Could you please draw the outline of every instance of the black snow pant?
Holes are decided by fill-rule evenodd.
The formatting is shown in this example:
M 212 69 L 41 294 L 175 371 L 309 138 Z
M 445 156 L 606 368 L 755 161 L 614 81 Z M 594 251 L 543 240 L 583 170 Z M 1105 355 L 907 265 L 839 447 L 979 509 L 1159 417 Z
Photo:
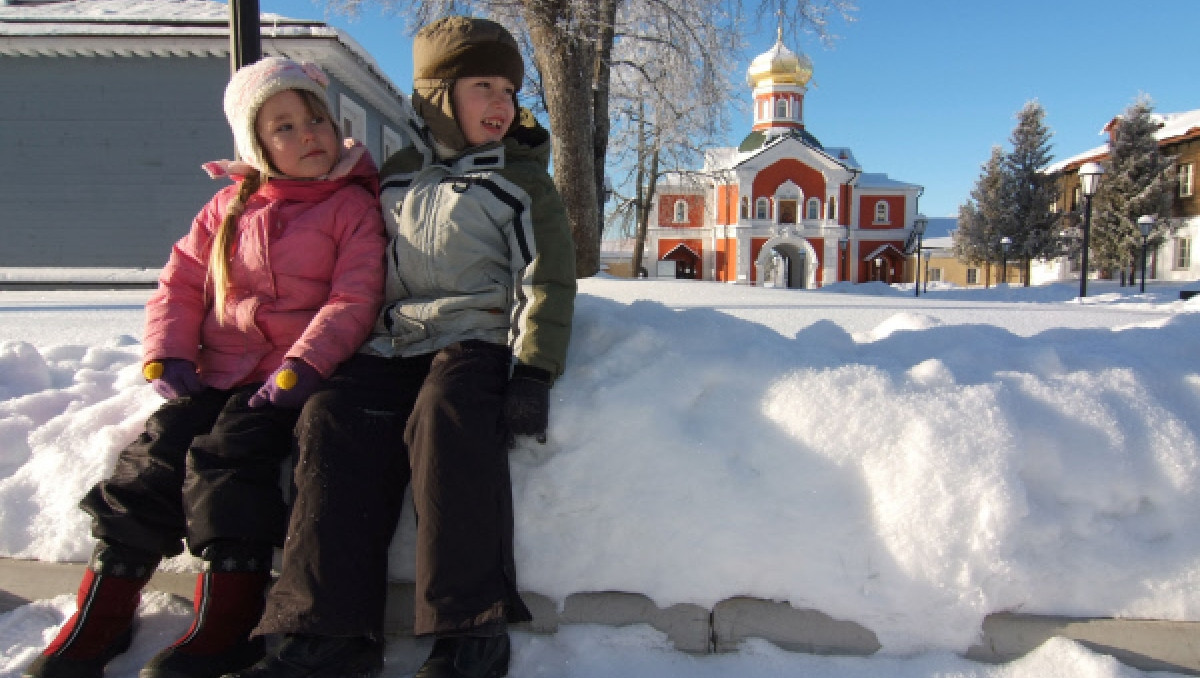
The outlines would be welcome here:
M 207 389 L 194 396 L 170 400 L 150 416 L 140 437 L 121 451 L 111 477 L 94 485 L 79 505 L 93 517 L 93 535 L 101 541 L 167 557 L 182 553 L 184 539 L 191 553 L 200 557 L 207 546 L 216 541 L 229 541 L 252 547 L 281 546 L 288 514 L 281 490 L 281 464 L 293 450 L 293 429 L 300 410 L 285 410 L 272 407 L 248 408 L 248 399 L 259 387 L 255 385 L 231 390 Z
M 532 617 L 517 592 L 513 548 L 512 496 L 502 407 L 511 357 L 508 347 L 470 340 L 418 357 L 390 358 L 358 355 L 345 362 L 330 381 L 306 403 L 297 426 L 298 460 L 294 475 L 295 497 L 278 580 L 268 596 L 267 607 L 255 634 L 281 633 L 382 638 L 388 576 L 388 549 L 402 509 L 405 488 L 410 482 L 417 516 L 415 634 L 453 635 L 508 622 L 528 621 Z

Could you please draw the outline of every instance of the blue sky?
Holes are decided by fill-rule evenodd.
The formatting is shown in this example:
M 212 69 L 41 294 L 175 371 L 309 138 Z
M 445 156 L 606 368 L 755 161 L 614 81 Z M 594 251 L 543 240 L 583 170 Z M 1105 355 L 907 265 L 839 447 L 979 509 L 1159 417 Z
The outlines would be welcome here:
M 1130 0 L 1006 0 L 1002 2 L 976 2 L 969 0 L 858 0 L 857 21 L 834 23 L 831 31 L 840 37 L 828 48 L 809 35 L 788 47 L 806 53 L 814 62 L 814 77 L 805 101 L 806 128 L 827 146 L 850 146 L 865 170 L 926 187 L 919 208 L 929 216 L 952 216 L 966 199 L 993 144 L 1007 146 L 1017 112 L 1032 98 L 1041 101 L 1052 133 L 1054 159 L 1068 157 L 1104 143 L 1099 129 L 1145 92 L 1161 114 L 1200 108 L 1200 0 L 1159 0 L 1141 14 Z M 262 10 L 293 17 L 322 19 L 344 30 L 373 54 L 392 80 L 406 92 L 411 88 L 411 43 L 402 19 L 369 8 L 356 18 L 324 13 L 323 5 L 309 0 L 260 0 Z M 729 67 L 742 75 L 752 58 L 775 42 L 775 25 L 768 19 L 752 39 L 752 46 L 744 60 Z M 748 109 L 736 116 L 728 144 L 736 145 L 750 128 Z

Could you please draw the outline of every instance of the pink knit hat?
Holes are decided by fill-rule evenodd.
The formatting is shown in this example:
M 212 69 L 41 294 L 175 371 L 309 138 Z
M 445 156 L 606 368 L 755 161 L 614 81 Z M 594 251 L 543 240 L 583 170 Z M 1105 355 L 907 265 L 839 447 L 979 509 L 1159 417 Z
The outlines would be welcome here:
M 233 133 L 238 156 L 265 176 L 274 175 L 265 153 L 258 141 L 255 129 L 255 123 L 258 111 L 267 100 L 277 93 L 290 89 L 307 90 L 324 99 L 329 79 L 317 65 L 307 62 L 302 63 L 280 57 L 266 57 L 255 63 L 242 67 L 234 74 L 226 88 L 224 98 L 224 111 Z

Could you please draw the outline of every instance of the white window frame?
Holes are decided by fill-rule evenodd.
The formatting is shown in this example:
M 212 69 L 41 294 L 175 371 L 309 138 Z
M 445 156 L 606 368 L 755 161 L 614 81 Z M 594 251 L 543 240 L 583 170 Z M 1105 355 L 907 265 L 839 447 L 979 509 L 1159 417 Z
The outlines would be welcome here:
M 770 205 L 768 199 L 764 197 L 760 197 L 755 200 L 755 219 L 770 219 Z
M 688 223 L 688 205 L 685 199 L 677 199 L 674 203 L 674 210 L 673 219 L 675 223 Z
M 386 125 L 381 126 L 382 150 L 380 164 L 386 161 L 392 154 L 408 145 L 405 143 L 405 139 L 399 132 Z
M 1176 237 L 1174 240 L 1174 268 L 1182 270 L 1191 268 L 1191 237 Z
M 837 201 L 835 196 L 831 196 L 827 199 L 826 206 L 826 218 L 831 221 L 836 221 L 838 217 L 837 210 Z
M 351 137 L 365 146 L 367 142 L 367 117 L 365 109 L 344 94 L 339 94 L 339 119 L 342 132 L 344 136 Z
M 878 224 L 885 224 L 890 223 L 890 206 L 888 202 L 884 200 L 879 200 L 875 203 L 874 214 L 874 219 L 873 223 Z
M 1178 181 L 1178 191 L 1179 197 L 1184 198 L 1191 197 L 1194 192 L 1194 167 L 1192 163 L 1186 163 L 1179 166 L 1177 171 Z
M 816 197 L 811 197 L 806 202 L 805 218 L 809 220 L 815 220 L 820 219 L 821 211 L 821 206 L 820 199 Z
M 785 98 L 780 98 L 775 101 L 774 111 L 775 110 L 775 119 L 785 119 L 789 117 L 789 101 Z

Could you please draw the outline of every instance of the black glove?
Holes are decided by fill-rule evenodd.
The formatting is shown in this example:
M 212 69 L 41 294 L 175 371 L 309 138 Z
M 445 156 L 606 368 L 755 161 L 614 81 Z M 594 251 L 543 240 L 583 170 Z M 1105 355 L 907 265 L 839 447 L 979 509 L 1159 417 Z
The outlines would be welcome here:
M 514 369 L 505 394 L 504 415 L 510 435 L 534 435 L 539 443 L 545 443 L 548 423 L 549 391 L 552 380 L 551 373 L 539 368 L 518 364 Z

